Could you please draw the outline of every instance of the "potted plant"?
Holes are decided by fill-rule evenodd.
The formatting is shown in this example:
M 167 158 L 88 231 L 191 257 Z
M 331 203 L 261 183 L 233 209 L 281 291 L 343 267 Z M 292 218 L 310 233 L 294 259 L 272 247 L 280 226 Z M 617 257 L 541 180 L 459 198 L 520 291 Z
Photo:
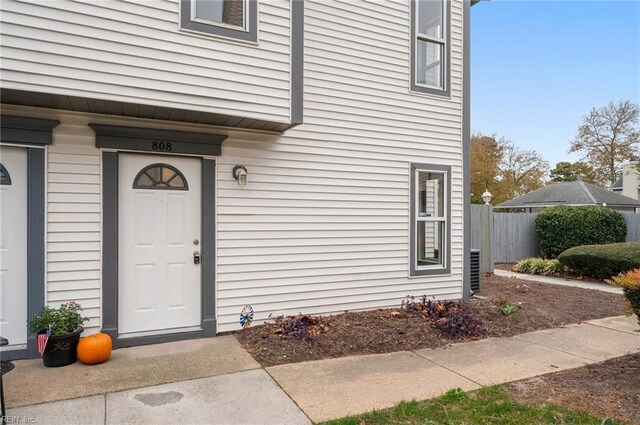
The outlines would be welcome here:
M 35 316 L 27 322 L 28 328 L 31 332 L 36 332 L 37 335 L 42 335 L 48 332 L 49 336 L 43 353 L 41 353 L 45 367 L 59 367 L 69 365 L 75 363 L 77 359 L 77 347 L 81 334 L 83 330 L 82 325 L 89 319 L 79 314 L 82 310 L 81 306 L 76 302 L 68 302 L 55 309 L 48 306 L 44 307 L 41 314 Z

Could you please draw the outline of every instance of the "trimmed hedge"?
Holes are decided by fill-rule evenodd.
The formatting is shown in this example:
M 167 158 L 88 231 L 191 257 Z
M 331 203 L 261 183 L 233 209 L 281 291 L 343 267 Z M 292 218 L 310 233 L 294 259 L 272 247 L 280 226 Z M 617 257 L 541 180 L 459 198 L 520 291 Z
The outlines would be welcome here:
M 566 206 L 558 206 L 544 209 L 536 216 L 535 224 L 536 232 L 543 255 L 547 258 L 555 258 L 561 253 L 570 248 L 585 245 L 617 243 L 626 241 L 627 225 L 623 215 L 616 211 L 600 206 L 580 206 L 576 207 Z
M 558 256 L 560 263 L 568 267 L 576 273 L 585 276 L 601 279 L 606 279 L 624 272 L 638 268 L 640 268 L 640 243 L 635 242 L 601 245 L 588 245 L 571 248 L 565 251 Z

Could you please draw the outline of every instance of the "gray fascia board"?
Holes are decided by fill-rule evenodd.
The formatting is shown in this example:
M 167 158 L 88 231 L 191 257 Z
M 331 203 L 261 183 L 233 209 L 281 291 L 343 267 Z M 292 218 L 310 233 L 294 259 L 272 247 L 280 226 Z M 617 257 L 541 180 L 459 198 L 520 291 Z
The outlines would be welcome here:
M 0 96 L 4 104 L 67 110 L 79 112 L 91 112 L 88 100 L 105 102 L 103 100 L 77 96 L 70 96 L 52 93 L 46 93 L 47 103 L 35 103 L 33 97 L 37 95 L 46 95 L 41 93 L 23 90 L 16 90 L 2 87 L 0 91 Z M 223 127 L 244 128 L 233 124 L 229 124 L 228 120 L 237 123 L 248 117 L 240 117 L 190 109 L 164 108 L 167 114 L 163 114 L 165 120 L 170 120 L 170 117 L 180 118 L 179 122 L 206 124 Z M 114 111 L 116 102 L 122 109 L 122 113 L 115 116 L 122 117 L 127 117 L 162 120 L 155 112 L 159 107 L 151 105 L 119 101 L 110 101 L 115 106 L 105 110 L 107 115 Z M 251 129 L 276 133 L 283 133 L 296 125 L 289 120 L 285 121 L 255 119 Z
M 303 123 L 304 108 L 304 104 L 303 100 L 304 96 L 304 17 L 305 13 L 303 0 L 292 0 L 291 5 L 291 81 L 290 89 L 291 91 L 291 113 L 290 119 L 292 124 L 295 125 Z

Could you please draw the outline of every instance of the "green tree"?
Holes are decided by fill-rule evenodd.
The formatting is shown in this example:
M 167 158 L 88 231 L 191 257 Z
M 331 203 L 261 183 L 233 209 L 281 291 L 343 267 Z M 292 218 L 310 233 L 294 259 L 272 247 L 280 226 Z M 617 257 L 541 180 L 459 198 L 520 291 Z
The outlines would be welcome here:
M 535 150 L 523 150 L 519 148 L 511 141 L 506 141 L 503 146 L 504 150 L 503 158 L 499 165 L 500 171 L 500 190 L 496 195 L 494 205 L 543 187 L 549 168 L 548 162 L 543 159 Z
M 606 184 L 613 184 L 619 176 L 624 162 L 640 159 L 640 106 L 628 100 L 616 102 L 611 102 L 605 106 L 598 108 L 594 108 L 582 118 L 582 122 L 571 144 L 569 152 L 577 152 L 582 154 L 582 160 L 593 168 L 603 179 Z
M 484 191 L 489 190 L 493 196 L 492 202 L 494 205 L 536 189 L 542 187 L 549 168 L 547 163 L 535 150 L 522 150 L 511 141 L 505 138 L 495 135 L 485 135 L 477 133 L 472 136 L 471 143 L 471 203 L 483 203 L 481 198 Z
M 498 165 L 502 159 L 503 153 L 502 140 L 498 140 L 495 135 L 489 136 L 477 133 L 471 137 L 471 178 L 470 178 L 472 197 L 471 203 L 483 203 L 481 198 L 482 194 L 487 189 L 491 191 L 497 190 L 496 185 L 500 170 Z
M 602 181 L 595 172 L 592 167 L 580 161 L 572 163 L 570 162 L 563 161 L 557 163 L 555 167 L 550 172 L 550 180 L 554 182 L 564 182 L 580 180 L 589 183 L 601 183 Z

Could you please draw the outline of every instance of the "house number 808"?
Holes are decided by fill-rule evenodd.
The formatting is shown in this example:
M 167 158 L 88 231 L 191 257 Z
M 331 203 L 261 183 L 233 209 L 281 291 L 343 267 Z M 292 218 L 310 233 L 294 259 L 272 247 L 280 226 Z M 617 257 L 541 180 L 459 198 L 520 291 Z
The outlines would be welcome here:
M 164 151 L 168 152 L 172 151 L 172 146 L 171 142 L 153 142 L 152 145 L 152 150 L 157 151 Z

